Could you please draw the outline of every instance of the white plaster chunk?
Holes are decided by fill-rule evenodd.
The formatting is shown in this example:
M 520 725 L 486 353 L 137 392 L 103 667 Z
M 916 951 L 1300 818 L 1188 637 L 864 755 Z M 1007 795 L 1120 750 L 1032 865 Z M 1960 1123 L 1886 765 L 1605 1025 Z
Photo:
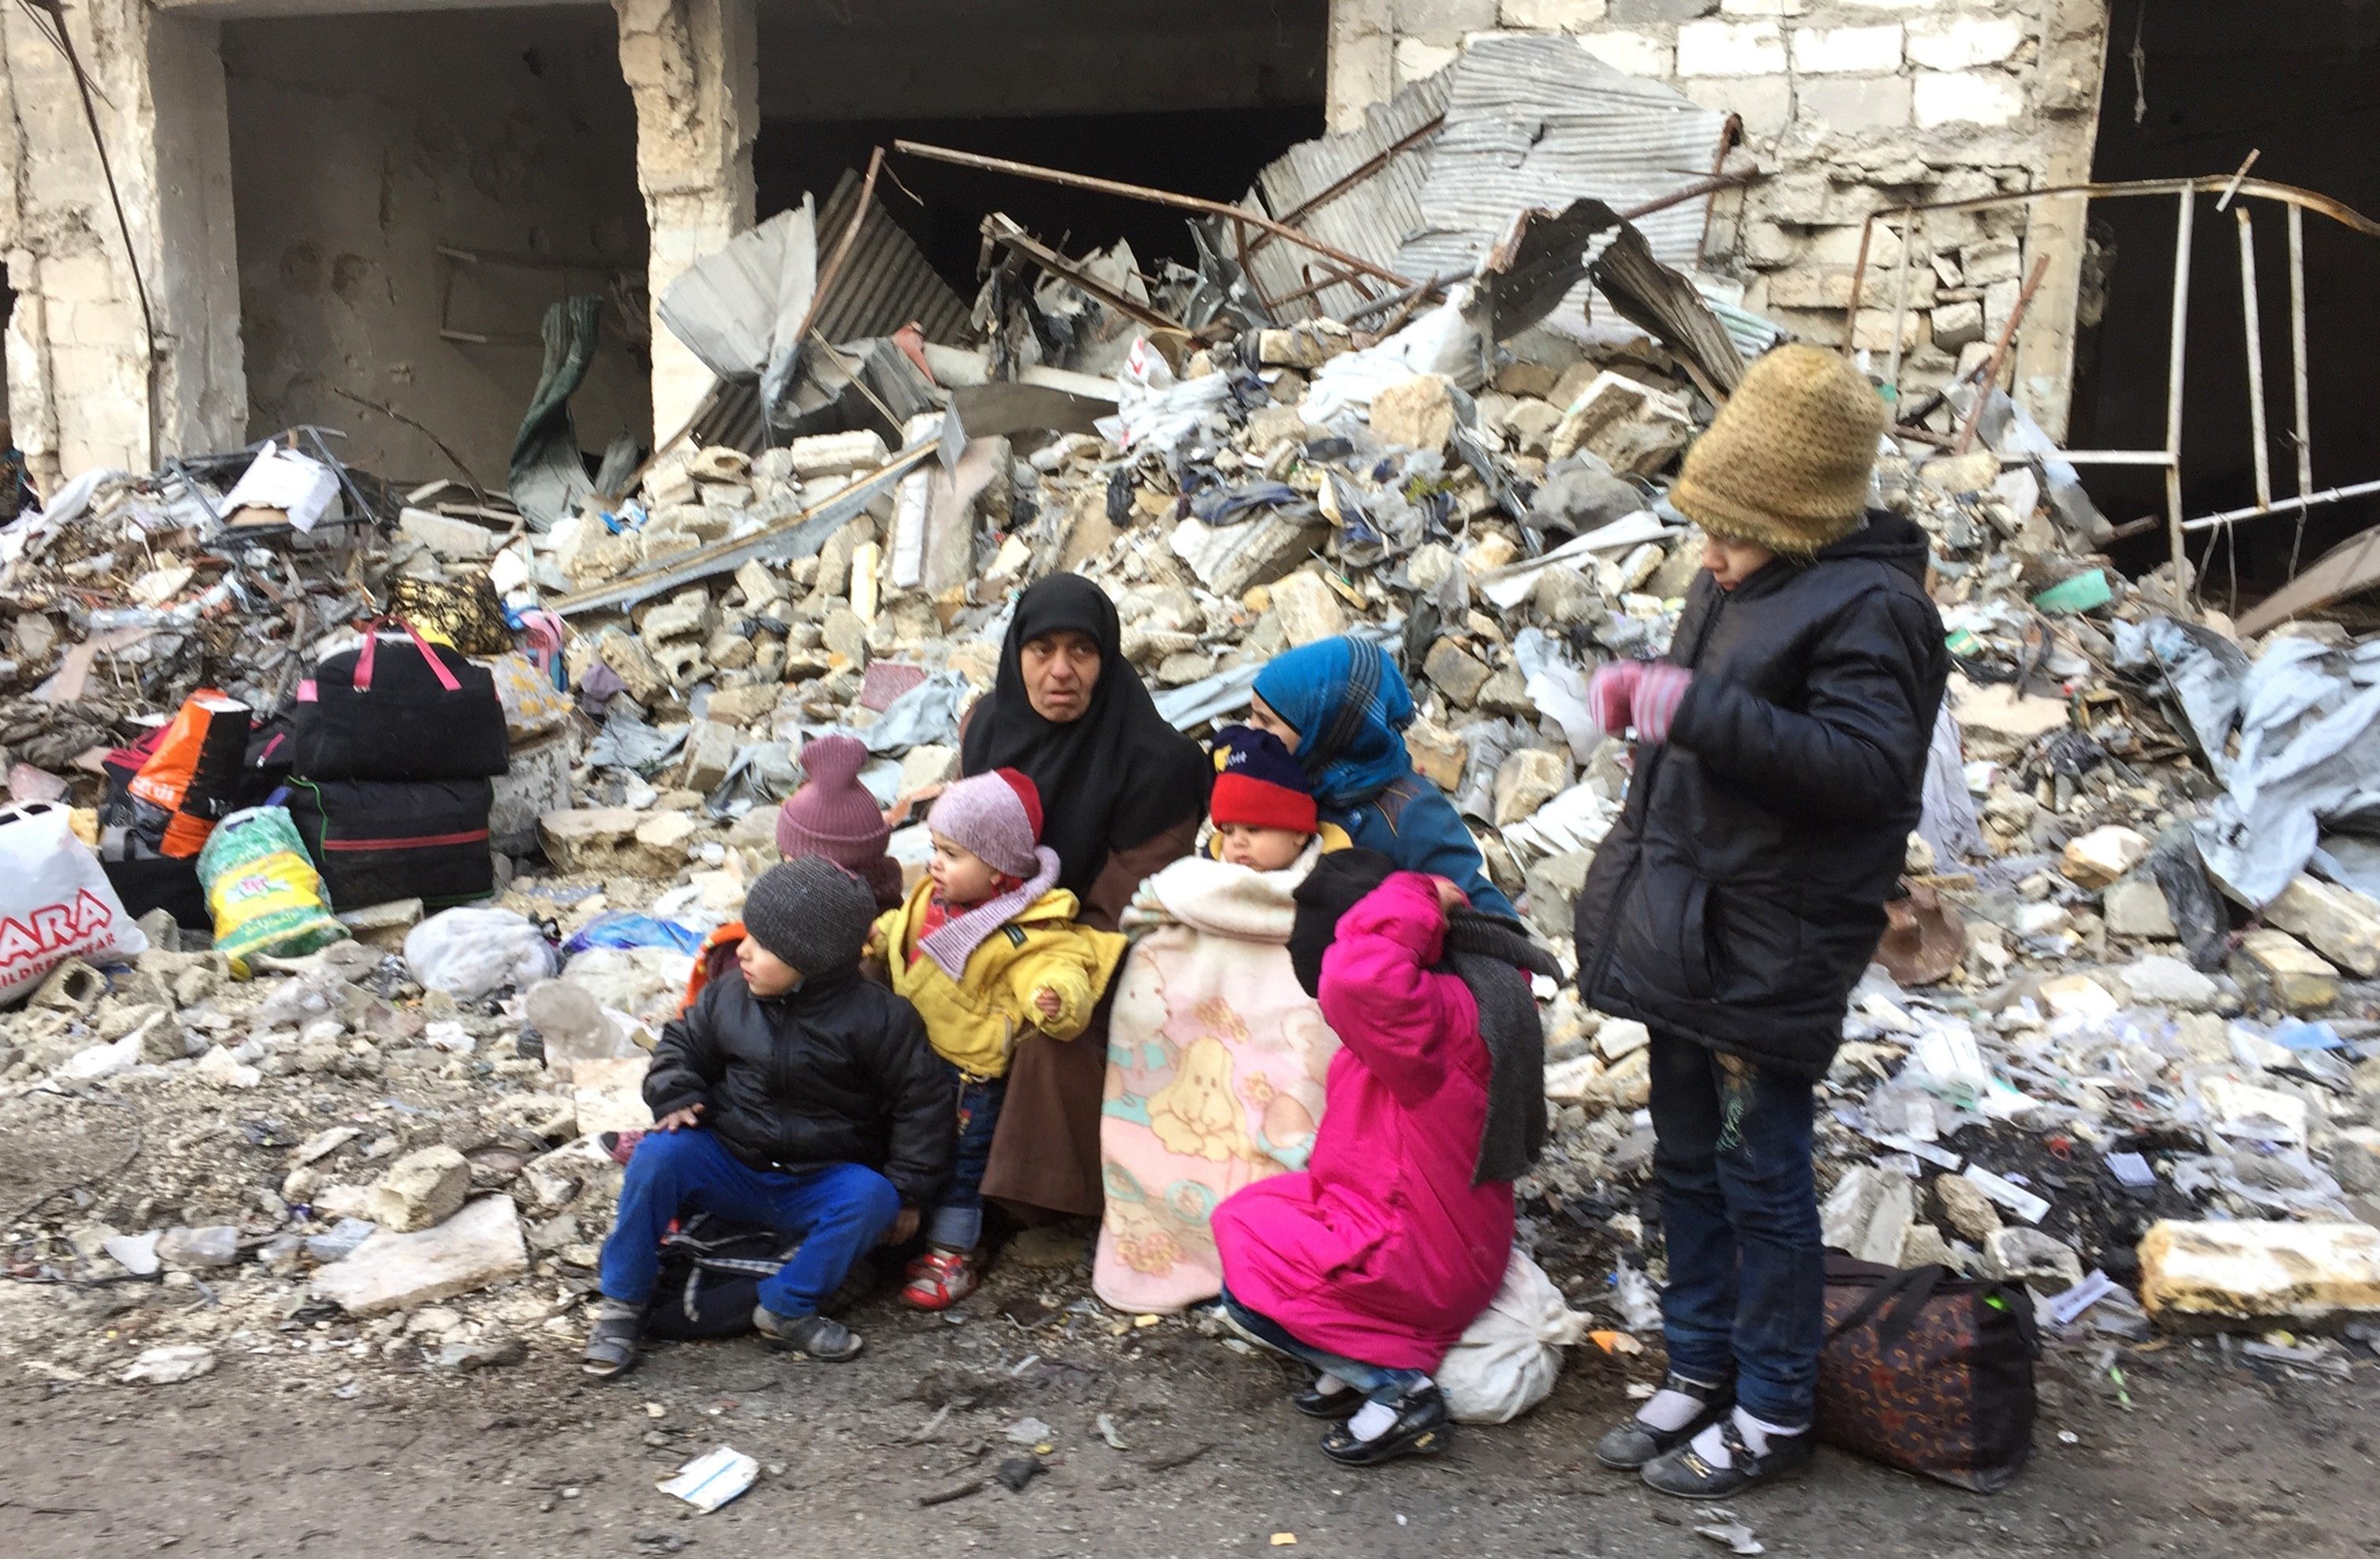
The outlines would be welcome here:
M 1779 24 L 1771 19 L 1740 22 L 1708 19 L 1682 24 L 1678 35 L 1678 71 L 1685 77 L 1744 77 L 1781 75 L 1787 67 L 1786 48 Z
M 1886 74 L 1898 70 L 1901 63 L 1902 31 L 1900 25 L 1797 29 L 1791 37 L 1794 69 L 1806 74 Z

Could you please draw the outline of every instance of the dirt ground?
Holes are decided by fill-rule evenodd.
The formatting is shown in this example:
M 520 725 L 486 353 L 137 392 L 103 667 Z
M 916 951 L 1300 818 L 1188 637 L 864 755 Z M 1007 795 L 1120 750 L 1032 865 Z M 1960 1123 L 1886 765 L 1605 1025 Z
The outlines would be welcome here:
M 1694 1529 L 1708 1516 L 1593 1464 L 1590 1443 L 1658 1363 L 1576 1352 L 1553 1398 L 1514 1427 L 1462 1429 L 1444 1457 L 1366 1472 L 1335 1468 L 1314 1447 L 1318 1429 L 1288 1407 L 1286 1371 L 1172 1321 L 1137 1330 L 1084 1308 L 1078 1273 L 1010 1268 L 951 1318 L 917 1317 L 879 1298 L 852 1316 L 869 1350 L 840 1367 L 771 1356 L 750 1341 L 660 1346 L 624 1382 L 590 1383 L 577 1372 L 578 1317 L 558 1319 L 517 1365 L 475 1375 L 432 1374 L 409 1359 L 342 1360 L 351 1324 L 295 1320 L 281 1337 L 222 1346 L 215 1373 L 175 1387 L 67 1381 L 20 1362 L 0 1388 L 0 1551 L 17 1559 L 144 1554 L 529 1556 L 567 1555 L 1128 1554 L 1139 1559 L 1265 1551 L 1354 1555 L 1699 1555 L 1728 1552 Z M 2034 1466 L 2010 1492 L 1980 1497 L 1824 1452 L 1813 1477 L 1742 1497 L 1731 1506 L 1771 1553 L 1957 1557 L 2093 1551 L 2115 1554 L 2370 1555 L 2380 1521 L 2380 1368 L 2367 1361 L 2347 1381 L 2227 1366 L 2211 1345 L 2161 1342 L 2121 1353 L 2123 1406 L 2094 1345 L 2048 1356 Z M 0 1284 L 0 1331 L 80 1322 L 137 1332 L 142 1308 L 204 1303 L 187 1291 L 75 1295 L 53 1286 Z M 682 1461 L 722 1442 L 754 1455 L 768 1470 L 743 1500 L 705 1516 L 654 1489 Z M 1028 1416 L 1050 1427 L 1042 1475 L 1014 1494 L 992 1477 L 1002 1462 L 1037 1455 L 1005 1432 Z

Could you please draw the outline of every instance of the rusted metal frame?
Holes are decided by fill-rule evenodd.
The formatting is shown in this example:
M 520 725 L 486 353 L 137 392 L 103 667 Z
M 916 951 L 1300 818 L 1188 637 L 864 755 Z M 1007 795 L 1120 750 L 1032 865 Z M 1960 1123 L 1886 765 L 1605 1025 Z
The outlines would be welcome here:
M 1409 278 L 1315 239 L 1294 228 L 1229 203 L 1005 159 L 958 151 L 900 139 L 892 146 L 897 152 L 961 166 L 1004 174 L 1219 216 L 1261 228 L 1349 268 L 1400 286 L 1411 285 Z
M 2380 480 L 2373 480 L 2302 495 L 2277 497 L 2268 507 L 2248 506 L 2187 520 L 2180 529 L 2187 532 L 2228 526 L 2238 521 L 2266 515 L 2305 511 L 2313 506 L 2380 493 Z M 2128 533 L 2119 527 L 2119 534 Z
M 1444 127 L 1445 116 L 1441 113 L 1277 218 L 1283 225 L 1293 225 L 1305 216 L 1373 177 L 1401 154 L 1435 135 Z M 1245 257 L 1262 248 L 1277 235 L 1266 233 L 1248 245 L 1243 255 L 1244 270 Z
M 1088 274 L 1071 260 L 1036 240 L 1012 219 L 996 213 L 984 219 L 984 233 L 993 243 L 1010 249 L 1145 327 L 1194 334 L 1180 321 L 1162 314 Z
M 1315 266 L 1308 269 L 1322 269 L 1329 272 L 1322 279 L 1312 282 L 1277 298 L 1262 300 L 1268 304 L 1267 312 L 1270 313 L 1281 306 L 1314 298 L 1322 291 L 1336 286 L 1348 286 L 1368 300 L 1372 295 L 1362 286 L 1362 278 L 1321 266 Z
M 2252 465 L 2258 510 L 2270 510 L 2272 496 L 2263 363 L 2261 323 L 2252 218 L 2244 204 L 2234 212 L 2238 235 L 2251 418 Z
M 2177 605 L 2182 601 L 2186 556 L 2180 467 L 2189 294 L 2197 183 L 2190 180 L 2180 189 L 2169 342 L 2165 478 L 2170 554 L 2174 573 L 2172 588 Z
M 1904 212 L 1905 221 L 1900 236 L 1902 250 L 1897 274 L 1888 380 L 1897 404 L 1899 393 L 1899 382 L 1903 361 L 1910 280 L 1920 225 L 1913 214 Z M 1846 321 L 1846 342 L 1855 351 L 1858 311 L 1855 306 Z M 1863 226 L 1863 248 L 1864 251 L 1868 230 Z M 1855 274 L 1854 297 L 1858 291 Z
M 2028 277 L 2002 327 L 1979 377 L 1973 401 L 1951 448 L 1952 456 L 1964 455 L 1971 449 L 1992 392 L 1998 387 L 1999 376 L 2015 336 L 2034 298 L 2048 269 L 2049 256 L 2037 256 Z
M 874 148 L 849 221 L 831 255 L 816 274 L 811 298 L 795 333 L 795 353 L 809 337 L 828 297 L 861 232 L 873 203 L 873 193 L 884 162 L 884 148 Z M 768 420 L 763 407 L 763 422 Z
M 2293 376 L 2294 381 L 2297 491 L 2300 498 L 2307 498 L 2313 489 L 2308 340 L 2305 296 L 2303 213 L 2301 207 L 2289 206 L 2288 213 Z M 2289 577 L 2294 578 L 2298 572 L 2303 532 L 2305 509 L 2301 506 L 2299 522 L 2291 551 Z
M 1723 172 L 1728 153 L 1742 141 L 1743 125 L 1740 115 L 1730 112 L 1723 120 L 1708 179 L 1698 182 L 1708 186 L 1707 189 L 1695 191 L 1713 193 L 1723 188 L 1745 186 L 1765 176 L 1755 171 L 1750 175 L 1731 179 L 1724 178 Z M 1706 206 L 1701 231 L 1697 237 L 1695 255 L 1698 265 L 1707 249 L 1712 213 Z M 1652 206 L 1640 214 L 1647 214 L 1662 206 Z

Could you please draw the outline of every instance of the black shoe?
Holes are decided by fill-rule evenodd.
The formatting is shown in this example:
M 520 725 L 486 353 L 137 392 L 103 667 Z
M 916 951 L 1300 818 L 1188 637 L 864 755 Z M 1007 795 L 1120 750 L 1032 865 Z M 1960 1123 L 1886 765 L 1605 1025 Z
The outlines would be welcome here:
M 1319 1419 L 1342 1422 L 1362 1407 L 1366 1399 L 1362 1394 L 1343 1384 L 1337 1391 L 1322 1392 L 1317 1383 L 1310 1383 L 1293 1396 L 1293 1405 L 1301 1414 Z
M 752 1322 L 771 1347 L 784 1351 L 796 1351 L 821 1361 L 841 1362 L 856 1357 L 863 1349 L 863 1341 L 841 1323 L 820 1314 L 789 1318 L 770 1310 L 764 1306 L 756 1306 Z
M 638 1347 L 647 1308 L 607 1299 L 601 1302 L 582 1360 L 582 1369 L 588 1374 L 603 1379 L 615 1378 L 633 1370 L 638 1360 Z
M 1814 1432 L 1807 1431 L 1793 1435 L 1772 1437 L 1767 1453 L 1754 1455 L 1731 1415 L 1719 1424 L 1719 1435 L 1731 1461 L 1727 1468 L 1715 1468 L 1685 1444 L 1645 1466 L 1640 1476 L 1650 1488 L 1673 1496 L 1700 1501 L 1722 1500 L 1755 1483 L 1777 1480 L 1802 1471 L 1815 1459 Z
M 1343 1466 L 1372 1467 L 1409 1455 L 1439 1455 L 1451 1439 L 1451 1421 L 1440 1389 L 1433 1383 L 1402 1396 L 1396 1404 L 1397 1419 L 1388 1431 L 1375 1439 L 1359 1440 L 1343 1422 L 1326 1431 L 1320 1443 L 1324 1454 Z
M 1621 1470 L 1636 1470 L 1659 1456 L 1688 1443 L 1733 1407 L 1732 1391 L 1727 1382 L 1708 1383 L 1693 1381 L 1673 1372 L 1665 1377 L 1659 1388 L 1695 1397 L 1703 1406 L 1685 1426 L 1674 1431 L 1661 1431 L 1633 1417 L 1606 1432 L 1596 1444 L 1595 1455 L 1604 1466 Z

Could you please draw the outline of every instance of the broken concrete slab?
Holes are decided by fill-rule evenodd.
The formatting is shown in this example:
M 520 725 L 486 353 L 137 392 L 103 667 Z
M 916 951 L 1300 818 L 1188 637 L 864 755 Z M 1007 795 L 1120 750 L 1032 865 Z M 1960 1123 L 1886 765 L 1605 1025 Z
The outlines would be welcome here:
M 1433 643 L 1424 661 L 1424 675 L 1456 704 L 1469 708 L 1490 677 L 1490 670 L 1454 639 L 1442 637 Z
M 1296 647 L 1344 633 L 1349 624 L 1342 602 L 1327 581 L 1311 570 L 1296 570 L 1269 587 L 1270 603 L 1289 647 Z
M 2328 960 L 2365 980 L 2380 974 L 2380 904 L 2354 890 L 2300 874 L 2263 911 L 2267 923 L 2297 936 Z
M 1460 419 L 1455 405 L 1453 382 L 1443 374 L 1428 373 L 1380 389 L 1372 399 L 1369 415 L 1373 433 L 1385 444 L 1423 451 L 1443 450 Z
M 2117 823 L 2097 828 L 2067 843 L 2061 857 L 2060 869 L 2069 878 L 2085 888 L 2098 889 L 2112 884 L 2145 859 L 2155 843 L 2141 832 Z
M 1650 476 L 1661 470 L 1684 448 L 1694 428 L 1685 402 L 1676 396 L 1615 372 L 1603 371 L 1591 380 L 1565 413 L 1548 442 L 1548 457 L 1560 460 L 1583 449 L 1597 456 L 1621 475 Z
M 663 881 L 674 879 L 688 863 L 688 845 L 700 831 L 699 824 L 685 811 L 659 811 L 639 823 L 634 834 L 636 860 L 650 874 Z
M 1542 749 L 1521 748 L 1506 756 L 1494 779 L 1495 822 L 1500 827 L 1524 821 L 1570 785 L 1569 761 L 1559 754 Z
M 371 1188 L 366 1217 L 384 1229 L 402 1234 L 428 1229 L 446 1220 L 461 1208 L 470 1189 L 470 1165 L 459 1151 L 447 1145 L 435 1145 L 403 1155 Z
M 2269 990 L 2275 1002 L 2290 1013 L 2318 1011 L 2334 1004 L 2338 994 L 2337 968 L 2283 931 L 2267 928 L 2248 932 L 2239 945 L 2239 956 Z
M 546 855 L 558 871 L 567 873 L 601 873 L 613 868 L 619 852 L 642 820 L 643 814 L 630 808 L 595 808 L 551 811 L 539 818 L 538 833 Z
M 1469 743 L 1465 738 L 1418 716 L 1403 734 L 1415 771 L 1445 792 L 1451 794 L 1460 789 L 1469 757 Z
M 1168 540 L 1171 550 L 1189 566 L 1206 587 L 1220 596 L 1237 597 L 1257 585 L 1278 581 L 1305 560 L 1329 532 L 1328 523 L 1316 515 L 1296 515 L 1268 509 L 1237 525 L 1216 527 L 1190 518 L 1177 524 Z
M 414 1234 L 377 1230 L 348 1256 L 320 1270 L 313 1281 L 313 1293 L 359 1318 L 417 1308 L 528 1273 L 528 1261 L 516 1211 L 510 1197 L 496 1195 L 474 1200 L 438 1225 Z
M 2240 1323 L 2259 1329 L 2273 1325 L 2318 1326 L 2357 1317 L 2380 1317 L 2380 1230 L 2363 1224 L 2248 1221 L 2203 1223 L 2163 1220 L 2152 1225 L 2139 1245 L 2142 1306 L 2159 1325 L 2175 1328 L 2218 1328 Z
M 400 512 L 398 526 L 400 533 L 423 544 L 440 558 L 451 561 L 482 560 L 496 552 L 499 536 L 486 527 L 468 520 L 407 506 Z
M 2163 891 L 2153 878 L 2134 873 L 2108 886 L 2102 895 L 2101 917 L 2108 932 L 2113 935 L 2146 940 L 2175 940 L 2179 934 Z
M 707 719 L 696 722 L 689 731 L 679 782 L 685 788 L 707 795 L 723 782 L 734 764 L 740 742 L 740 735 L 735 726 Z

